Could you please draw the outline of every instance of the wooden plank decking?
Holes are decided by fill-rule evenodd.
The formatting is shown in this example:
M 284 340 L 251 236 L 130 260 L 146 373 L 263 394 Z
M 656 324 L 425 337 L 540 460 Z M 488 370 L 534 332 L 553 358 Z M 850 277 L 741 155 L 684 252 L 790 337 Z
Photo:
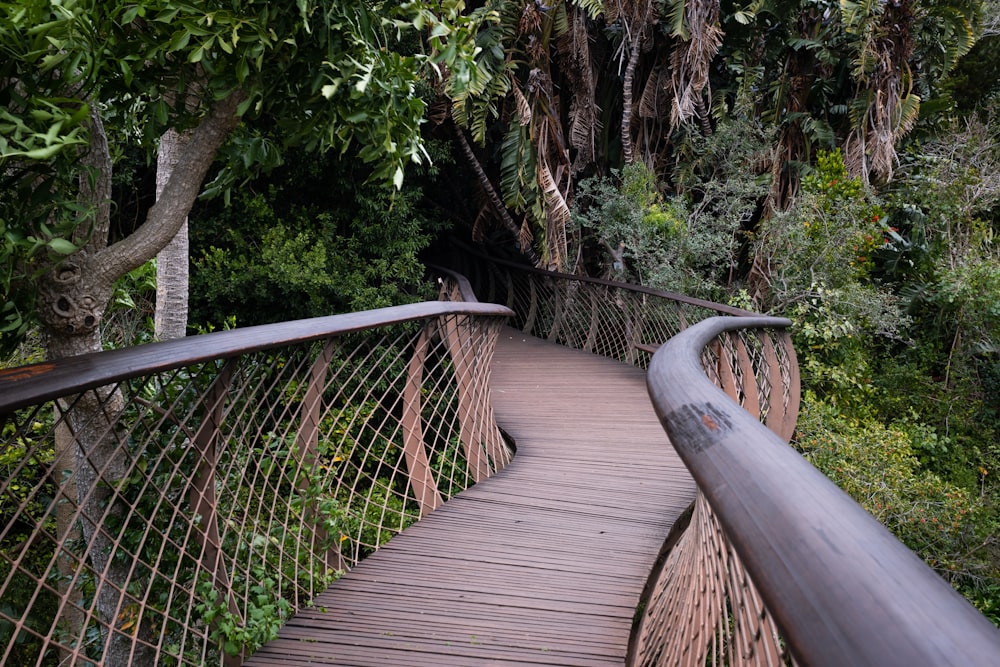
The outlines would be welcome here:
M 497 475 L 462 493 L 369 557 L 288 622 L 278 636 L 249 659 L 249 665 L 394 665 L 418 667 L 435 665 L 623 665 L 635 605 L 657 553 L 673 521 L 694 498 L 694 484 L 669 445 L 647 398 L 643 372 L 616 362 L 541 341 L 506 328 L 496 352 L 491 384 L 498 423 L 516 440 L 518 451 L 512 463 Z

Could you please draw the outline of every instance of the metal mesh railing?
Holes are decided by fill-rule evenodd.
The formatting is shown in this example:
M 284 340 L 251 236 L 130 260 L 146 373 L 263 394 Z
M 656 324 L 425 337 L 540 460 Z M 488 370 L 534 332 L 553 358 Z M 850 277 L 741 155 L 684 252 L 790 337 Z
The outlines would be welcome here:
M 680 524 L 660 566 L 648 584 L 643 615 L 634 634 L 629 664 L 644 667 L 663 665 L 701 667 L 706 664 L 768 666 L 795 664 L 786 650 L 777 627 L 760 594 L 706 498 L 699 489 L 689 520 Z M 700 351 L 701 366 L 707 378 L 743 408 L 787 441 L 794 429 L 799 397 L 797 366 L 789 335 L 777 329 L 741 329 L 721 333 Z M 699 446 L 701 429 L 732 427 L 727 413 L 712 406 L 693 404 L 672 414 L 673 436 L 679 444 Z
M 714 315 L 750 316 L 755 314 L 729 306 L 644 287 L 611 281 L 551 272 L 467 253 L 462 255 L 463 273 L 468 276 L 480 300 L 506 305 L 516 313 L 510 323 L 527 334 L 645 368 L 654 352 L 659 346 L 690 325 Z
M 632 639 L 629 665 L 833 665 L 992 664 L 1000 653 L 1000 635 L 990 622 L 850 498 L 787 445 L 798 404 L 798 377 L 789 337 L 781 330 L 791 322 L 772 318 L 715 318 L 701 322 L 670 341 L 654 356 L 647 379 L 656 412 L 699 489 L 687 528 L 680 527 L 669 537 L 659 566 L 646 589 L 644 610 Z
M 731 543 L 727 538 L 705 497 L 699 493 L 693 506 L 690 522 L 677 543 L 673 545 L 652 583 L 639 629 L 635 635 L 630 665 L 652 666 L 701 667 L 705 665 L 738 665 L 773 666 L 793 663 L 785 653 L 778 629 Z
M 227 332 L 0 372 L 0 516 L 0 664 L 19 665 L 233 664 L 274 635 L 281 622 L 348 568 L 452 495 L 506 465 L 511 454 L 493 420 L 486 382 L 496 337 L 507 311 L 492 305 L 433 303 Z

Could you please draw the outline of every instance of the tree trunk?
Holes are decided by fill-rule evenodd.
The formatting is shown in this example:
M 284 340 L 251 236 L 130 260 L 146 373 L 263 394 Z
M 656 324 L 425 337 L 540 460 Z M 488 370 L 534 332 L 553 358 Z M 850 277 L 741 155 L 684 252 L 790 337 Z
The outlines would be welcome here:
M 238 121 L 235 111 L 243 96 L 237 93 L 217 103 L 192 134 L 192 141 L 181 149 L 175 169 L 144 224 L 130 236 L 112 246 L 107 246 L 110 218 L 112 165 L 105 131 L 94 104 L 90 127 L 90 143 L 81 161 L 79 201 L 91 214 L 91 225 L 81 224 L 74 240 L 81 249 L 56 264 L 40 281 L 38 310 L 45 332 L 46 356 L 51 359 L 77 355 L 101 350 L 100 324 L 117 279 L 155 256 L 179 232 L 219 148 Z M 80 587 L 80 575 L 89 570 L 93 577 L 93 607 L 102 629 L 103 652 L 99 664 L 114 667 L 136 664 L 152 664 L 153 656 L 135 643 L 134 628 L 141 624 L 124 625 L 130 613 L 143 607 L 127 593 L 128 574 L 132 565 L 129 558 L 115 558 L 118 536 L 109 526 L 124 524 L 121 519 L 128 510 L 117 491 L 128 467 L 128 437 L 115 425 L 124 406 L 124 398 L 118 388 L 100 388 L 60 402 L 57 415 L 64 418 L 57 430 L 56 460 L 67 468 L 59 482 L 57 529 L 63 545 L 82 540 L 81 552 L 61 555 L 60 567 L 77 571 L 66 586 Z M 81 615 L 70 607 L 63 619 L 78 646 L 88 639 Z
M 635 161 L 631 127 L 632 123 L 632 115 L 634 104 L 634 96 L 633 92 L 635 73 L 638 64 L 645 32 L 645 26 L 637 26 L 635 37 L 630 47 L 630 53 L 628 63 L 624 74 L 623 93 L 623 106 L 621 134 L 623 157 L 624 163 L 628 165 L 633 164 Z
M 157 254 L 156 306 L 154 320 L 154 334 L 157 341 L 184 337 L 186 333 L 188 314 L 189 280 L 189 256 L 188 223 L 187 216 L 175 237 Z M 173 172 L 181 152 L 190 139 L 190 132 L 180 133 L 170 128 L 161 138 L 158 154 L 156 181 L 156 196 L 158 201 Z
M 511 218 L 510 214 L 483 169 L 464 134 L 462 129 L 456 124 L 451 124 L 464 155 L 476 174 L 478 181 L 492 204 L 496 213 L 504 225 L 513 236 L 518 244 L 520 252 L 528 258 L 534 266 L 539 266 L 541 262 L 537 254 L 530 244 L 522 243 L 520 236 L 520 231 L 516 222 Z

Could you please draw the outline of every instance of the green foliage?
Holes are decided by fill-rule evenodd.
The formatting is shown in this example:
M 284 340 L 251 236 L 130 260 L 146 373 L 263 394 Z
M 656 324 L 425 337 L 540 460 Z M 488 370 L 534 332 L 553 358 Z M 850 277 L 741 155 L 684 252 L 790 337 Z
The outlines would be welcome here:
M 614 180 L 597 178 L 581 182 L 573 213 L 573 220 L 585 242 L 597 244 L 604 248 L 605 266 L 603 273 L 620 280 L 703 296 L 710 296 L 718 292 L 714 280 L 726 268 L 728 243 L 727 230 L 720 230 L 707 219 L 698 220 L 691 215 L 688 202 L 681 196 L 665 198 L 657 191 L 654 174 L 641 164 L 635 164 L 615 173 Z
M 761 305 L 768 310 L 788 315 L 798 323 L 794 333 L 805 385 L 841 405 L 861 406 L 871 398 L 870 348 L 878 341 L 900 339 L 909 323 L 901 311 L 898 297 L 885 287 L 869 280 L 879 252 L 885 247 L 890 233 L 881 204 L 857 179 L 848 176 L 840 150 L 820 153 L 816 170 L 803 181 L 803 191 L 790 208 L 773 216 L 762 225 L 756 251 L 768 267 L 770 291 Z
M 0 553 L 22 555 L 21 566 L 41 579 L 46 579 L 46 568 L 54 554 L 54 545 L 41 539 L 39 547 L 33 545 L 30 525 L 35 522 L 52 533 L 56 532 L 55 519 L 48 513 L 49 499 L 55 497 L 55 485 L 49 473 L 54 457 L 54 450 L 46 434 L 51 425 L 42 419 L 52 417 L 50 412 L 31 419 L 29 428 L 15 440 L 14 424 L 8 420 L 3 427 L 2 439 L 10 445 L 0 452 L 0 475 L 7 483 L 0 497 L 0 521 L 6 528 L 0 540 Z M 0 578 L 9 582 L 0 605 L 0 610 L 9 618 L 24 618 L 27 628 L 42 635 L 48 633 L 52 619 L 58 614 L 59 602 L 56 595 L 47 590 L 38 591 L 30 577 L 11 576 L 11 566 L 5 557 L 0 562 Z M 0 619 L 0 644 L 13 648 L 5 660 L 11 664 L 33 664 L 41 648 L 34 635 L 22 630 L 15 639 L 13 623 Z M 58 586 L 57 574 L 47 576 L 54 588 Z M 22 412 L 21 419 L 29 416 Z
M 441 225 L 425 211 L 419 180 L 411 181 L 403 190 L 394 192 L 382 184 L 366 182 L 371 172 L 349 160 L 330 156 L 321 160 L 296 160 L 251 183 L 237 194 L 228 208 L 213 202 L 193 212 L 191 228 L 192 262 L 190 321 L 217 325 L 234 315 L 241 326 L 388 306 L 427 297 L 423 281 L 424 267 L 418 256 Z
M 73 201 L 61 199 L 61 190 L 70 177 L 68 168 L 52 169 L 44 175 L 28 175 L 15 168 L 0 176 L 0 296 L 4 300 L 0 309 L 0 358 L 10 355 L 26 337 L 35 323 L 36 282 L 43 273 L 77 249 L 67 238 L 85 224 L 90 211 Z
M 991 559 L 991 551 L 996 549 L 997 515 L 984 498 L 922 469 L 914 448 L 935 446 L 926 439 L 934 434 L 929 427 L 910 422 L 905 428 L 886 427 L 873 420 L 851 418 L 807 392 L 803 401 L 795 444 L 811 462 L 944 576 L 956 584 L 975 587 L 1000 576 L 997 562 Z
M 155 311 L 156 285 L 156 260 L 151 260 L 116 280 L 112 297 L 105 314 L 105 318 L 102 324 L 102 338 L 106 349 L 131 346 L 152 341 L 154 332 L 153 319 Z
M 991 98 L 995 99 L 1000 90 L 1000 35 L 992 34 L 979 40 L 968 55 L 960 60 L 956 68 L 946 79 L 943 87 L 954 101 L 957 108 L 962 111 L 970 111 L 982 106 L 987 106 Z
M 680 288 L 683 280 L 680 239 L 687 233 L 687 211 L 681 198 L 664 200 L 656 188 L 655 175 L 642 164 L 628 165 L 620 172 L 614 172 L 614 179 L 598 178 L 584 180 L 579 184 L 573 220 L 584 239 L 591 239 L 605 248 L 606 267 L 603 272 L 619 280 L 668 288 Z
M 0 353 L 12 350 L 35 322 L 36 284 L 39 276 L 87 240 L 102 249 L 107 239 L 88 236 L 104 222 L 79 206 L 83 173 L 77 148 L 88 143 L 100 115 L 118 158 L 137 148 L 149 158 L 165 129 L 192 129 L 220 99 L 239 99 L 238 115 L 263 121 L 278 139 L 264 143 L 242 133 L 237 142 L 256 150 L 222 152 L 231 162 L 219 174 L 215 189 L 227 192 L 262 163 L 276 165 L 287 147 L 300 146 L 313 153 L 333 149 L 370 163 L 368 178 L 400 189 L 406 167 L 425 163 L 429 155 L 420 132 L 426 105 L 418 91 L 424 84 L 439 84 L 444 72 L 452 72 L 456 81 L 470 81 L 476 53 L 475 32 L 490 12 L 465 12 L 464 2 L 336 2 L 309 0 L 278 4 L 265 0 L 120 1 L 66 0 L 57 3 L 34 1 L 0 6 L 0 40 L 5 50 L 0 66 L 0 246 Z M 146 246 L 136 263 L 155 252 Z
M 249 655 L 266 642 L 276 638 L 281 625 L 293 612 L 291 604 L 276 594 L 276 583 L 262 568 L 255 568 L 255 582 L 249 589 L 249 595 L 245 620 L 231 612 L 226 599 L 214 586 L 208 576 L 198 583 L 196 591 L 199 600 L 194 609 L 211 629 L 210 638 L 219 645 L 223 653 L 229 656 Z
M 588 178 L 579 184 L 572 217 L 586 243 L 604 248 L 605 273 L 625 280 L 707 298 L 719 298 L 738 287 L 739 256 L 746 229 L 757 214 L 768 189 L 769 176 L 754 173 L 755 166 L 768 154 L 765 132 L 755 124 L 736 120 L 723 123 L 711 137 L 689 139 L 689 160 L 675 173 L 678 195 L 664 195 L 655 173 L 642 163 L 627 166 L 610 178 Z
M 887 236 L 891 230 L 886 224 L 884 210 L 875 197 L 866 192 L 859 177 L 851 178 L 848 174 L 841 151 L 819 151 L 815 170 L 803 179 L 801 196 L 795 213 L 807 217 L 802 223 L 805 229 L 805 249 L 810 270 L 826 277 L 833 288 L 868 278 L 875 263 L 874 253 L 889 243 Z M 845 259 L 848 270 L 844 271 Z

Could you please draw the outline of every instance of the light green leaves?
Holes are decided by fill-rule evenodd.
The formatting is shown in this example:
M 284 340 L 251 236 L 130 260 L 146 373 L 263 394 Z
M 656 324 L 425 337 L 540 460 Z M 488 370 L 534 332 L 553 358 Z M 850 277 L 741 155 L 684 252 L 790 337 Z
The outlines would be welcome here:
M 19 114 L 11 111 L 10 107 L 0 109 L 0 164 L 12 158 L 44 161 L 50 159 L 65 148 L 86 143 L 83 121 L 89 112 L 88 105 L 78 100 L 70 100 L 63 98 L 53 98 L 47 99 L 35 98 L 22 101 L 29 109 L 27 113 Z

